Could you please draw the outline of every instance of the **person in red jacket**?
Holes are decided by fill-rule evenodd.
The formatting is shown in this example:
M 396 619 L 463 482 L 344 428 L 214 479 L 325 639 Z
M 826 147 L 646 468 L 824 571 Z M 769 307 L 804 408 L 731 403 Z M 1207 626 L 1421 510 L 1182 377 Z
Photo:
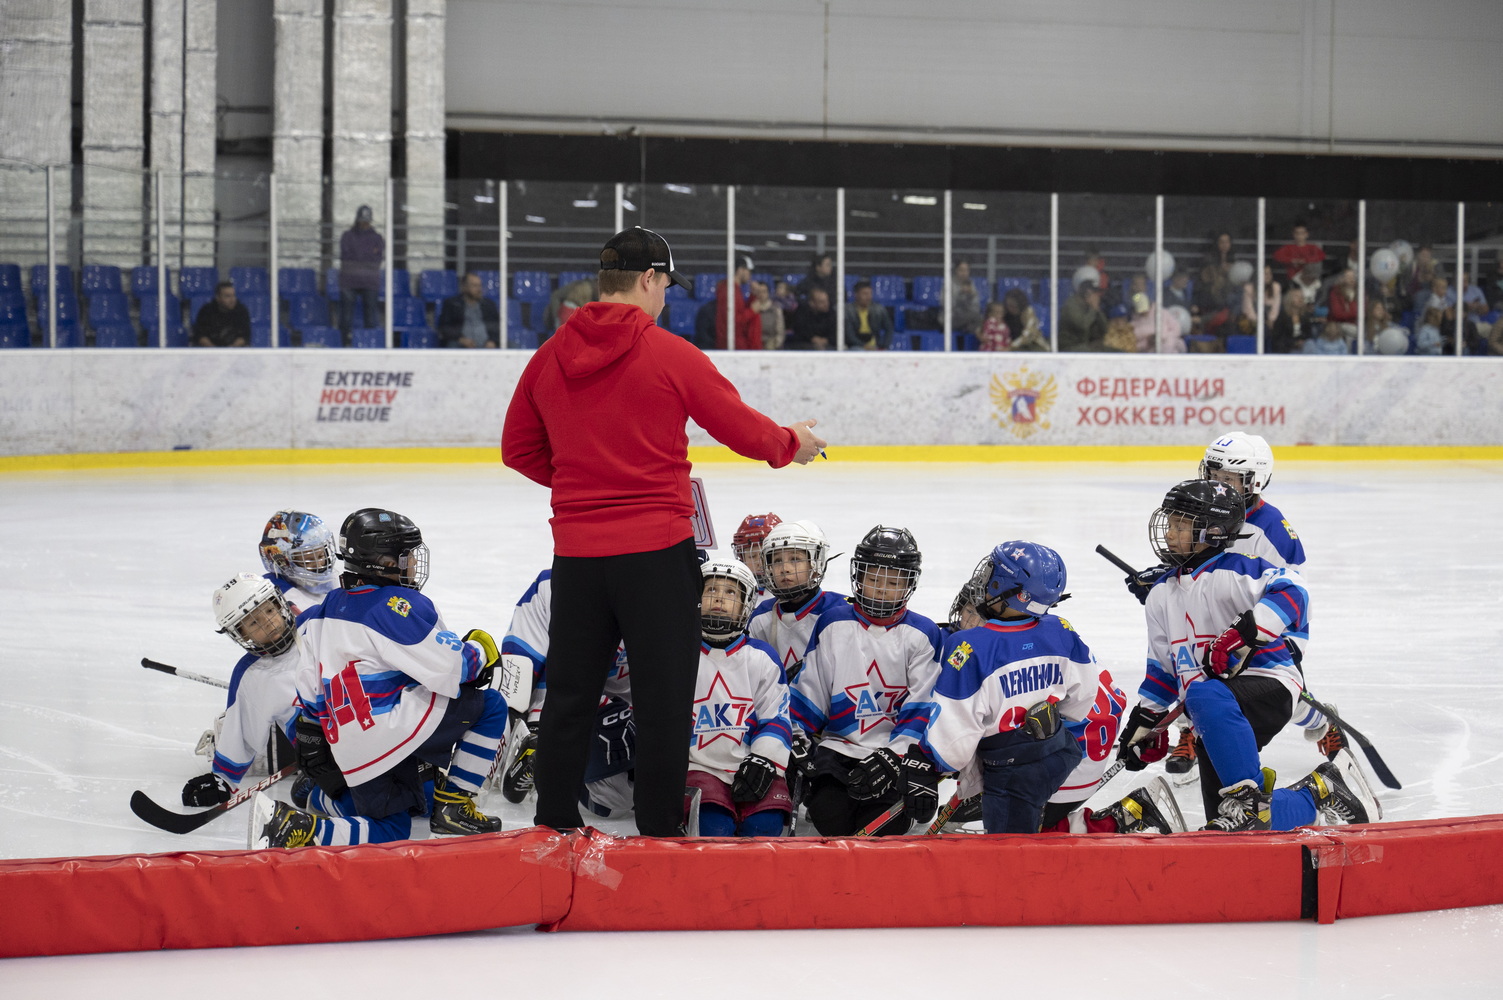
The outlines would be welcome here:
M 600 300 L 580 307 L 531 358 L 510 401 L 501 442 L 504 463 L 552 491 L 553 609 L 549 632 L 549 688 L 536 751 L 537 824 L 564 830 L 583 826 L 578 802 L 601 692 L 619 641 L 631 652 L 634 715 L 637 729 L 634 803 L 638 830 L 648 836 L 671 836 L 680 833 L 699 655 L 701 574 L 692 535 L 686 423 L 690 418 L 735 452 L 779 467 L 812 461 L 824 446 L 809 420 L 781 427 L 743 402 L 737 391 L 698 348 L 655 324 L 670 282 L 689 285 L 673 268 L 671 251 L 661 235 L 636 227 L 612 236 L 600 254 Z
M 736 260 L 736 268 L 733 276 L 736 337 L 735 346 L 737 350 L 762 349 L 762 315 L 752 308 L 748 295 L 742 290 L 750 280 L 753 267 L 751 257 L 739 256 Z M 719 350 L 727 347 L 726 329 L 727 313 L 726 299 L 727 283 L 723 280 L 716 285 L 716 346 Z

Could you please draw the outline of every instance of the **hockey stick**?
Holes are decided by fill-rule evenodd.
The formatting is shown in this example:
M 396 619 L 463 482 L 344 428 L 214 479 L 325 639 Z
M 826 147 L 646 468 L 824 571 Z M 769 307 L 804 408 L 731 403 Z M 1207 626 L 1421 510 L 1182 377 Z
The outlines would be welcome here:
M 256 794 L 297 771 L 296 765 L 290 765 L 269 775 L 254 785 L 240 789 L 225 802 L 196 813 L 187 814 L 175 812 L 162 807 L 140 790 L 134 792 L 130 801 L 130 808 L 141 820 L 157 828 L 177 834 L 185 834 L 193 831 L 213 820 L 226 811 L 248 800 Z
M 1128 746 L 1135 746 L 1145 740 L 1153 734 L 1165 729 L 1179 717 L 1184 712 L 1184 703 L 1182 698 L 1155 724 L 1154 728 L 1141 738 L 1131 741 Z M 1092 796 L 1109 782 L 1126 767 L 1127 763 L 1126 759 L 1118 759 L 1104 772 L 1091 793 Z
M 962 799 L 958 789 L 939 811 L 935 819 L 926 830 L 924 835 L 929 836 L 938 835 L 942 829 L 951 819 L 967 799 Z
M 900 801 L 881 814 L 864 827 L 855 833 L 854 837 L 865 838 L 872 837 L 878 831 L 900 815 L 904 810 L 904 802 Z
M 221 688 L 228 689 L 230 685 L 227 681 L 177 668 L 148 658 L 142 658 L 141 666 Z
M 1353 737 L 1362 749 L 1374 772 L 1386 787 L 1401 790 L 1402 786 L 1372 744 L 1367 738 L 1334 712 L 1330 706 L 1315 699 L 1306 691 L 1301 691 L 1300 698 L 1327 716 L 1329 720 Z
M 1138 575 L 1139 571 L 1106 548 L 1099 544 L 1095 547 L 1095 551 L 1124 572 L 1135 577 Z

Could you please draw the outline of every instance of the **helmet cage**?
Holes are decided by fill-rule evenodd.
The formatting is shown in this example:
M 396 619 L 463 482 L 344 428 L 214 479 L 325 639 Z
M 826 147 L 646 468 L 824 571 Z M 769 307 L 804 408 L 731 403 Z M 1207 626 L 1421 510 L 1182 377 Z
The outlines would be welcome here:
M 1274 460 L 1272 451 L 1263 437 L 1240 431 L 1233 431 L 1219 437 L 1206 448 L 1199 470 L 1200 479 L 1214 479 L 1213 472 L 1229 472 L 1239 475 L 1241 483 L 1233 483 L 1245 496 L 1260 494 L 1271 481 Z
M 1212 551 L 1221 551 L 1239 537 L 1238 530 L 1244 522 L 1244 499 L 1234 489 L 1216 481 L 1201 480 L 1181 483 L 1171 489 L 1160 506 L 1151 514 L 1148 525 L 1151 544 L 1160 560 L 1166 564 L 1183 567 L 1196 562 L 1205 550 L 1196 550 L 1195 546 L 1204 544 Z M 1168 538 L 1171 522 L 1175 517 L 1189 519 L 1190 550 L 1182 553 L 1172 551 Z
M 332 530 L 317 516 L 305 512 L 287 509 L 276 512 L 267 522 L 259 546 L 261 560 L 266 570 L 289 581 L 311 594 L 324 595 L 334 588 L 338 578 L 336 541 Z
M 870 619 L 887 619 L 895 616 L 905 609 L 915 590 L 921 571 L 914 567 L 899 565 L 890 561 L 867 558 L 859 551 L 850 559 L 850 576 L 854 603 Z M 881 599 L 871 595 L 863 579 L 870 572 L 876 572 L 875 584 L 896 584 L 900 596 Z
M 768 579 L 766 589 L 780 599 L 791 599 L 817 590 L 823 581 L 828 555 L 828 544 L 822 533 L 801 522 L 783 522 L 771 531 L 762 544 L 762 557 Z M 788 550 L 805 552 L 809 562 L 808 580 L 801 584 L 780 586 L 773 571 L 775 554 Z
M 728 581 L 734 584 L 740 596 L 739 608 L 734 614 L 712 613 L 704 609 L 703 599 L 701 606 L 701 626 L 703 638 L 712 642 L 724 642 L 744 632 L 750 619 L 756 594 L 756 580 L 749 568 L 738 560 L 730 561 L 720 560 L 705 563 L 701 568 L 702 580 L 706 583 L 713 579 Z
M 732 538 L 732 550 L 735 557 L 749 568 L 760 567 L 752 570 L 758 586 L 765 589 L 769 586 L 767 567 L 762 554 L 762 545 L 771 530 L 782 522 L 778 514 L 770 513 L 760 515 L 746 515 Z
M 227 635 L 240 646 L 256 656 L 277 656 L 293 647 L 296 640 L 295 620 L 284 597 L 270 581 L 243 574 L 215 592 L 214 607 L 220 633 Z M 281 626 L 272 640 L 255 640 L 246 633 L 246 623 L 254 616 L 261 617 L 267 607 L 274 609 L 275 619 Z

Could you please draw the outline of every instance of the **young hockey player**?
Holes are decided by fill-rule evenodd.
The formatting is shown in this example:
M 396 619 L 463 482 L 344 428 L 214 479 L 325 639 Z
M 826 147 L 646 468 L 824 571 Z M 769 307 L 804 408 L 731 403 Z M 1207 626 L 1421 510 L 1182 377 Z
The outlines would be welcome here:
M 220 716 L 209 744 L 212 756 L 211 771 L 188 780 L 181 793 L 184 806 L 207 807 L 228 801 L 260 753 L 266 753 L 272 771 L 292 762 L 291 721 L 296 715 L 295 674 L 299 659 L 293 615 L 284 597 L 268 579 L 241 573 L 214 591 L 211 605 L 220 630 L 247 651 L 233 669 L 225 713 Z
M 906 608 L 920 576 L 921 553 L 910 531 L 878 525 L 866 533 L 849 560 L 854 599 L 823 612 L 808 643 L 803 670 L 792 684 L 790 713 L 795 726 L 814 740 L 807 811 L 818 832 L 829 837 L 857 833 L 901 800 L 904 811 L 875 832 L 879 835 L 903 834 L 915 823 L 927 823 L 937 807 L 938 772 L 917 745 L 931 712 L 930 696 L 938 669 L 939 630 L 933 621 Z
M 768 584 L 767 568 L 762 557 L 762 545 L 770 531 L 783 521 L 777 514 L 770 512 L 766 514 L 749 514 L 742 521 L 733 535 L 732 546 L 733 555 L 750 569 L 757 581 L 758 601 L 765 597 Z
M 333 533 L 318 516 L 295 510 L 279 510 L 266 523 L 258 548 L 267 577 L 284 596 L 295 617 L 315 606 L 335 587 L 338 575 L 337 558 Z
M 785 675 L 770 647 L 744 633 L 757 587 L 750 568 L 735 559 L 707 562 L 702 568 L 704 587 L 701 600 L 702 644 L 694 704 L 694 724 L 689 760 L 687 787 L 700 790 L 699 833 L 705 836 L 780 836 L 794 807 L 784 775 L 789 759 L 791 730 L 788 713 L 788 691 Z
M 1150 520 L 1150 539 L 1159 558 L 1175 567 L 1152 587 L 1146 605 L 1148 639 L 1147 674 L 1139 690 L 1140 701 L 1123 727 L 1118 755 L 1134 771 L 1168 753 L 1169 736 L 1162 730 L 1139 743 L 1135 737 L 1153 729 L 1180 698 L 1196 732 L 1201 789 L 1210 830 L 1290 829 L 1313 823 L 1319 810 L 1331 822 L 1364 822 L 1378 818 L 1378 805 L 1350 754 L 1328 762 L 1287 788 L 1272 788 L 1272 771 L 1261 767 L 1259 752 L 1291 719 L 1304 683 L 1293 640 L 1307 638 L 1308 596 L 1299 572 L 1229 550 L 1243 523 L 1245 504 L 1237 489 L 1212 480 L 1190 480 L 1171 488 Z
M 547 661 L 552 598 L 551 569 L 540 572 L 517 604 L 501 648 L 502 663 L 533 677 L 531 695 L 517 743 L 502 776 L 502 794 L 509 802 L 520 803 L 533 788 L 536 741 L 547 690 Z M 623 646 L 618 646 L 615 662 L 608 675 L 602 695 L 596 731 L 580 804 L 599 817 L 612 818 L 632 810 L 633 787 L 628 774 L 635 746 L 635 727 L 631 717 L 629 671 Z
M 812 521 L 780 522 L 771 529 L 763 543 L 762 555 L 768 576 L 768 588 L 772 595 L 755 609 L 747 630 L 749 635 L 766 643 L 775 650 L 791 684 L 801 670 L 809 641 L 821 617 L 832 609 L 847 605 L 844 595 L 820 590 L 828 557 L 828 544 L 824 534 Z
M 251 822 L 251 847 L 286 847 L 390 841 L 410 836 L 411 817 L 428 811 L 427 781 L 436 766 L 448 765 L 434 780 L 429 828 L 435 834 L 468 834 L 499 831 L 501 821 L 478 812 L 473 799 L 492 770 L 508 720 L 504 696 L 488 686 L 499 655 L 491 636 L 478 629 L 461 636 L 447 629 L 432 602 L 420 592 L 428 576 L 428 549 L 417 526 L 402 514 L 368 507 L 348 515 L 339 532 L 343 584 L 301 620 L 297 680 L 300 714 L 296 723 L 299 763 L 316 785 L 307 802 L 321 816 L 257 795 Z

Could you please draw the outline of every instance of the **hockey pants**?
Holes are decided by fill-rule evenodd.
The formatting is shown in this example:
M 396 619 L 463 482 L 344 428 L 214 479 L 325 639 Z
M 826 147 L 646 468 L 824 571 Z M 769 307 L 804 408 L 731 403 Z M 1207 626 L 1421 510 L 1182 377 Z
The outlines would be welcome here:
M 1039 741 L 1021 730 L 998 734 L 982 741 L 977 752 L 982 768 L 982 818 L 985 833 L 1034 833 L 1039 832 L 1045 805 L 1083 757 L 1079 743 L 1067 727 L 1061 727 L 1050 737 Z
M 1219 812 L 1220 790 L 1244 780 L 1262 781 L 1259 752 L 1290 720 L 1293 702 L 1286 686 L 1269 677 L 1241 675 L 1226 681 L 1207 679 L 1191 683 L 1186 690 L 1185 706 L 1197 733 L 1199 777 L 1207 820 L 1215 817 Z M 1271 830 L 1288 830 L 1313 823 L 1317 813 L 1311 791 L 1279 788 L 1272 793 Z

